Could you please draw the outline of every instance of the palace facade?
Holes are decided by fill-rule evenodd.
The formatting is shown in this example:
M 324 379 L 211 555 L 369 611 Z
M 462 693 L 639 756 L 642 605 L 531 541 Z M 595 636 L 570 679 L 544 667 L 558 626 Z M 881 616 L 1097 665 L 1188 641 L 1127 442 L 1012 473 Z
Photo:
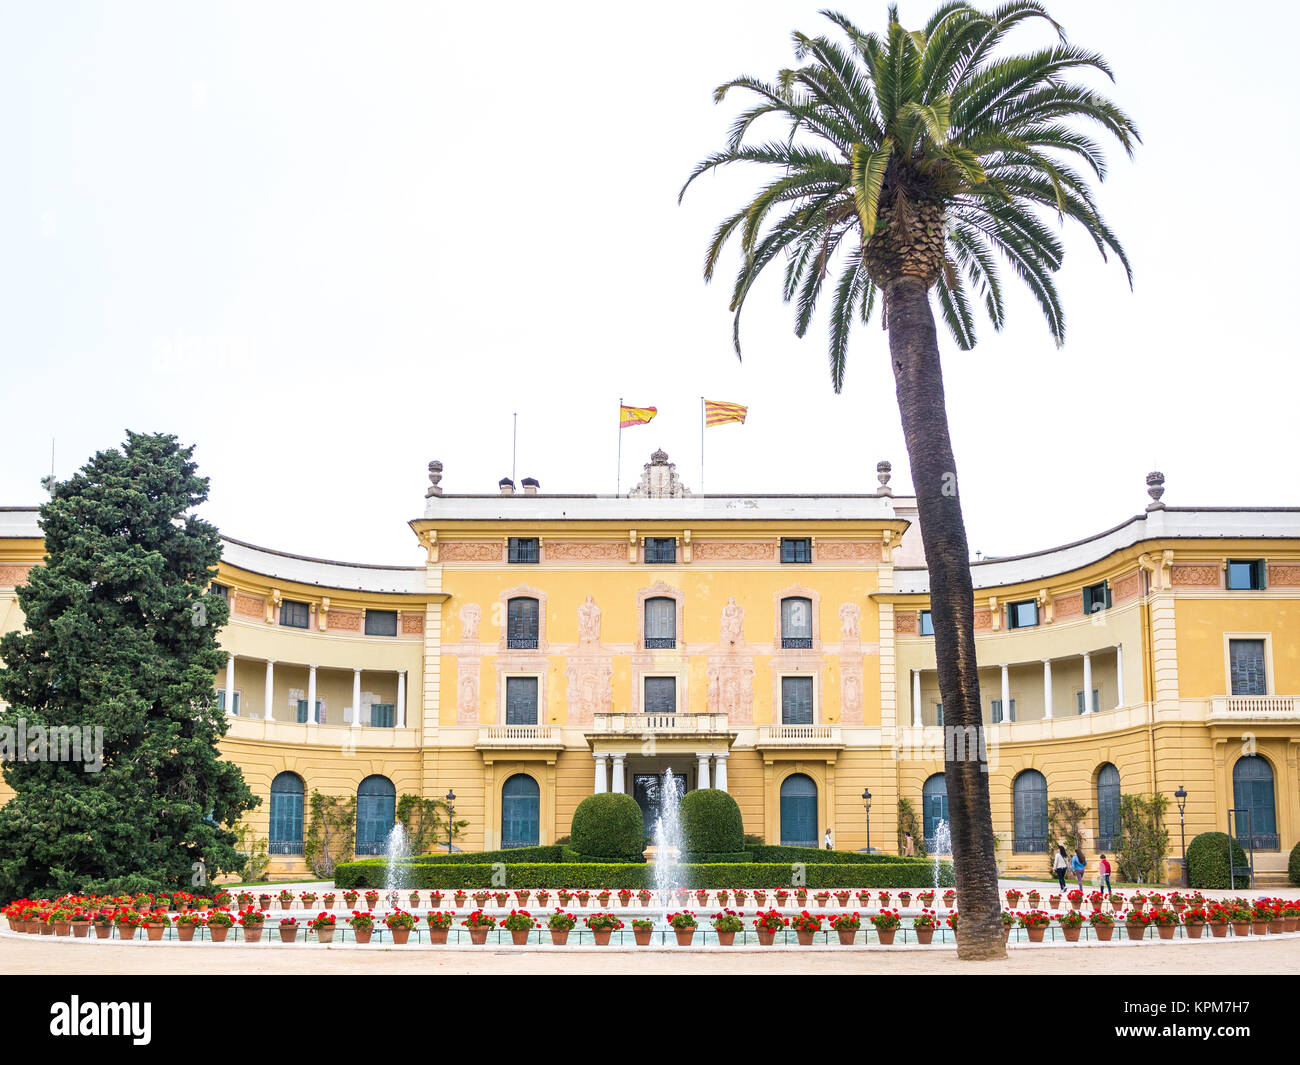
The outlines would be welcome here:
M 456 817 L 470 823 L 456 846 L 471 850 L 556 841 L 568 834 L 573 810 L 586 795 L 607 790 L 632 793 L 652 821 L 667 768 L 688 788 L 723 787 L 737 798 L 748 831 L 769 841 L 818 846 L 829 829 L 837 849 L 898 850 L 898 800 L 909 799 L 930 837 L 946 817 L 943 711 L 936 679 L 927 579 L 913 499 L 892 495 L 885 462 L 874 494 L 691 496 L 659 451 L 628 496 L 546 495 L 531 478 L 486 495 L 443 495 L 441 463 L 433 463 L 423 516 L 409 523 L 425 557 L 419 566 L 383 567 L 309 559 L 227 539 L 216 582 L 232 611 L 220 641 L 230 656 L 214 687 L 231 726 L 221 746 L 263 800 L 249 821 L 270 843 L 273 876 L 303 874 L 302 843 L 311 792 L 358 797 L 357 853 L 381 853 L 398 795 L 455 796 Z M 1117 846 L 1120 794 L 1169 795 L 1170 856 L 1181 853 L 1176 790 L 1185 788 L 1185 836 L 1235 826 L 1252 837 L 1261 884 L 1284 876 L 1287 853 L 1300 837 L 1300 508 L 1167 508 L 1161 478 L 1152 474 L 1149 506 L 1111 529 L 1044 552 L 972 563 L 990 791 L 1003 871 L 1041 875 L 1047 868 L 1049 798 L 1068 795 L 1086 806 L 1090 854 Z M 0 509 L 0 631 L 22 625 L 13 589 L 44 556 L 36 510 Z

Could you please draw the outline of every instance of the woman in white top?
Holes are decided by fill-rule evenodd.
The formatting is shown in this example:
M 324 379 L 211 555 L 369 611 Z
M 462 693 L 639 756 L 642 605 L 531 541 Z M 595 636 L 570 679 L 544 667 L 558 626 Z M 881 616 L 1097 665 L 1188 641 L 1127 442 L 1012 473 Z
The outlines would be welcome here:
M 1060 888 L 1063 893 L 1066 887 L 1065 878 L 1069 863 L 1064 846 L 1058 844 L 1058 852 L 1053 856 L 1052 868 L 1053 874 L 1057 876 Z

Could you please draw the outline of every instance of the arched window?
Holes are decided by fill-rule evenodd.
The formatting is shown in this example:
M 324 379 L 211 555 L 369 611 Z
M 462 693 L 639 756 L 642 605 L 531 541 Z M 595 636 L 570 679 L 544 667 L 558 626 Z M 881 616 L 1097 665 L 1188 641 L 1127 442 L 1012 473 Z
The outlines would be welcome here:
M 1014 814 L 1014 835 L 1013 850 L 1017 852 L 1046 853 L 1048 830 L 1047 788 L 1044 776 L 1038 771 L 1030 769 L 1022 772 L 1016 777 L 1013 786 Z
M 395 822 L 395 788 L 391 781 L 384 776 L 374 775 L 366 778 L 360 783 L 357 793 L 356 838 L 355 852 L 359 855 L 375 855 L 384 853 L 388 836 Z
M 1119 848 L 1120 834 L 1120 805 L 1121 781 L 1119 772 L 1113 764 L 1107 763 L 1101 766 L 1097 773 L 1098 848 L 1102 851 L 1111 851 Z
M 670 649 L 675 647 L 676 627 L 676 600 L 665 597 L 646 598 L 644 605 L 644 640 L 646 649 Z
M 539 644 L 539 600 L 531 597 L 516 597 L 509 600 L 507 606 L 507 649 L 537 649 Z
M 539 843 L 540 797 L 538 784 L 534 778 L 526 774 L 516 774 L 505 782 L 502 792 L 501 841 L 502 848 L 535 846 Z
M 282 772 L 275 777 L 271 785 L 269 816 L 270 822 L 268 852 L 272 854 L 293 855 L 303 854 L 304 784 L 300 777 L 290 772 Z
M 936 838 L 941 822 L 946 828 L 949 820 L 948 801 L 946 786 L 946 776 L 942 773 L 936 773 L 927 778 L 923 786 L 922 802 L 923 808 L 923 827 L 926 850 L 931 853 L 950 853 L 950 840 L 942 840 L 942 847 L 937 844 Z
M 1233 767 L 1233 804 L 1235 811 L 1234 834 L 1247 846 L 1249 836 L 1253 838 L 1252 848 L 1262 850 L 1278 850 L 1280 845 L 1276 824 L 1273 771 L 1268 761 L 1259 755 L 1246 755 L 1239 759 Z
M 782 782 L 780 790 L 781 845 L 786 846 L 818 847 L 817 826 L 817 786 L 811 778 L 802 774 L 795 774 L 788 777 Z
M 811 648 L 813 643 L 812 604 L 810 599 L 802 597 L 788 597 L 781 600 L 781 647 L 794 649 Z

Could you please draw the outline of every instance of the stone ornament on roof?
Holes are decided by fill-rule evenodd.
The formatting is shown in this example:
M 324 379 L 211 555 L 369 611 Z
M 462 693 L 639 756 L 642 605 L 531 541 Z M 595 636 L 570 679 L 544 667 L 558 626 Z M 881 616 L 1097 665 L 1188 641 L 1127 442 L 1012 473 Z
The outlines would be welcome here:
M 660 448 L 652 453 L 650 462 L 645 465 L 639 482 L 629 493 L 629 497 L 638 498 L 682 498 L 690 495 L 689 491 L 682 483 L 676 471 L 675 464 L 669 462 L 668 454 Z

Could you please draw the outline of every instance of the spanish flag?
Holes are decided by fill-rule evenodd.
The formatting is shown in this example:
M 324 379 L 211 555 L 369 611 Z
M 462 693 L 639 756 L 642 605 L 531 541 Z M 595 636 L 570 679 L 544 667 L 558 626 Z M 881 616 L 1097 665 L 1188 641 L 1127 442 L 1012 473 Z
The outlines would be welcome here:
M 657 413 L 657 408 L 653 407 L 638 408 L 620 404 L 620 428 L 623 428 L 650 422 Z
M 745 423 L 748 407 L 734 403 L 712 401 L 704 400 L 706 421 L 706 426 L 710 427 L 731 422 Z

